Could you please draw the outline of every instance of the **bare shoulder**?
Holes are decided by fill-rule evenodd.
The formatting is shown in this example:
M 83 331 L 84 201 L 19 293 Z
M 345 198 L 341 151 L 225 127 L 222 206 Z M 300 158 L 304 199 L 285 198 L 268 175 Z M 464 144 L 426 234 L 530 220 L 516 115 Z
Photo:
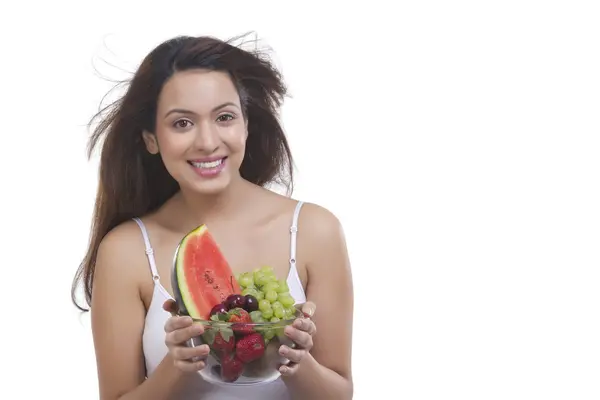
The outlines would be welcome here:
M 301 215 L 303 223 L 313 229 L 317 229 L 316 233 L 327 234 L 335 233 L 339 234 L 342 230 L 342 226 L 338 217 L 330 210 L 321 205 L 309 202 L 304 202 Z
M 343 282 L 350 278 L 350 263 L 344 230 L 340 219 L 330 210 L 318 204 L 306 202 L 303 207 L 299 217 L 298 228 L 298 247 L 303 259 L 305 259 L 309 278 L 308 283 L 309 289 L 333 279 L 341 280 Z
M 345 252 L 345 238 L 343 226 L 339 218 L 330 210 L 320 205 L 313 203 L 305 202 L 299 217 L 299 230 L 303 231 L 302 239 L 308 244 L 307 249 L 310 254 L 319 254 L 322 250 L 340 251 Z
M 106 300 L 103 293 L 98 296 L 98 292 L 111 291 L 116 295 L 121 296 L 121 300 L 127 299 L 136 303 L 141 300 L 142 289 L 148 281 L 148 270 L 143 237 L 140 229 L 134 221 L 128 220 L 118 225 L 106 234 L 99 244 L 96 256 L 94 272 L 94 281 L 92 298 L 93 304 L 97 310 L 100 299 Z
M 119 225 L 107 233 L 99 245 L 96 264 L 96 273 L 109 275 L 118 274 L 120 279 L 125 279 L 128 281 L 139 281 L 142 273 L 148 273 L 143 269 L 145 261 L 145 248 L 143 238 L 140 229 L 134 221 L 130 220 Z

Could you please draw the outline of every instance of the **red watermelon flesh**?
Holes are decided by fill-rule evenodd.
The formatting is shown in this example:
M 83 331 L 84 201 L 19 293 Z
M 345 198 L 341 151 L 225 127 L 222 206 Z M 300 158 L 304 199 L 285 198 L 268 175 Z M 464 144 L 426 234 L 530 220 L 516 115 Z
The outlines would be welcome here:
M 209 320 L 211 308 L 222 302 L 231 294 L 239 294 L 241 289 L 227 261 L 221 252 L 216 242 L 204 224 L 186 235 L 180 243 L 175 254 L 173 273 L 173 290 L 175 298 L 181 312 L 197 319 Z

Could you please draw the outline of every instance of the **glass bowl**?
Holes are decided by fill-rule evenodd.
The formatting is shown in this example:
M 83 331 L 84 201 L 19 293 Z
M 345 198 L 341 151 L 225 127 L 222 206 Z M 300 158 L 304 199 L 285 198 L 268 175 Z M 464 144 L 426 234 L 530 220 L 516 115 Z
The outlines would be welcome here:
M 187 346 L 194 347 L 207 344 L 211 351 L 205 360 L 206 366 L 198 372 L 206 381 L 220 385 L 233 385 L 237 386 L 262 384 L 274 381 L 280 376 L 279 367 L 288 364 L 289 360 L 279 354 L 280 345 L 285 345 L 291 348 L 295 348 L 295 343 L 284 334 L 284 328 L 293 323 L 295 319 L 303 317 L 303 313 L 297 307 L 293 316 L 274 322 L 239 323 L 209 320 L 192 319 L 194 324 L 203 324 L 205 333 L 188 341 Z

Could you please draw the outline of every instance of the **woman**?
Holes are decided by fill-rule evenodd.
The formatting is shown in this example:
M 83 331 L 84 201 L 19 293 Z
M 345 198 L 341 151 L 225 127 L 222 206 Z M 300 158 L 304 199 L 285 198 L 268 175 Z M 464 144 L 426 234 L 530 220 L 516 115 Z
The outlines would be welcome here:
M 91 137 L 90 151 L 103 139 L 100 167 L 100 181 L 94 213 L 90 246 L 74 281 L 74 289 L 82 280 L 91 313 L 101 399 L 340 399 L 352 399 L 351 354 L 353 310 L 353 289 L 346 247 L 340 223 L 329 211 L 315 204 L 298 202 L 267 189 L 267 184 L 282 183 L 290 189 L 292 180 L 292 157 L 276 112 L 286 91 L 278 72 L 263 57 L 209 37 L 177 37 L 158 46 L 143 61 L 124 96 L 112 106 Z M 292 362 L 280 368 L 282 376 L 275 382 L 244 389 L 216 386 L 204 381 L 197 372 L 205 366 L 206 346 L 184 347 L 186 340 L 201 333 L 201 327 L 192 326 L 188 318 L 173 314 L 170 268 L 175 247 L 184 234 L 206 222 L 235 273 L 270 264 L 279 277 L 287 276 L 291 291 L 309 317 L 297 321 L 285 331 L 296 347 L 280 346 L 280 353 Z M 290 226 L 297 227 L 297 234 L 290 234 Z

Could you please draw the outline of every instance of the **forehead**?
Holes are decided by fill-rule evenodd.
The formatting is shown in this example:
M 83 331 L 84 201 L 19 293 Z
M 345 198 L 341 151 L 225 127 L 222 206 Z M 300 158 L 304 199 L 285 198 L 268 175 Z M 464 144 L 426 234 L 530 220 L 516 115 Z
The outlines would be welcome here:
M 164 85 L 158 100 L 158 110 L 165 111 L 170 108 L 185 108 L 200 113 L 210 112 L 214 107 L 227 102 L 233 102 L 239 105 L 239 96 L 231 78 L 227 73 L 219 71 L 195 70 L 189 70 L 176 72 Z

